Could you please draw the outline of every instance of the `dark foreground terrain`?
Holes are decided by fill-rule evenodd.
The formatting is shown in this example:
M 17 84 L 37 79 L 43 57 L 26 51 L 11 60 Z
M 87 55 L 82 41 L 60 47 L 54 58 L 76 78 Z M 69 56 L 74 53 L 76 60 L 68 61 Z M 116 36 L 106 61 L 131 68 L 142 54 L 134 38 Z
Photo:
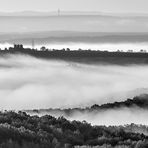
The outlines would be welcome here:
M 55 118 L 49 115 L 43 116 L 41 117 L 28 115 L 24 112 L 20 112 L 16 113 L 11 111 L 9 112 L 5 111 L 0 113 L 0 147 L 3 148 L 69 148 L 73 147 L 77 148 L 81 147 L 86 148 L 93 147 L 98 148 L 102 147 L 103 148 L 147 148 L 148 146 L 148 137 L 142 133 L 135 130 L 135 129 L 139 129 L 139 131 L 148 131 L 148 127 L 140 125 L 134 125 L 134 124 L 123 126 L 108 126 L 110 127 L 102 126 L 92 126 L 88 123 L 84 121 L 83 122 L 75 121 L 69 121 L 62 117 L 58 118 Z

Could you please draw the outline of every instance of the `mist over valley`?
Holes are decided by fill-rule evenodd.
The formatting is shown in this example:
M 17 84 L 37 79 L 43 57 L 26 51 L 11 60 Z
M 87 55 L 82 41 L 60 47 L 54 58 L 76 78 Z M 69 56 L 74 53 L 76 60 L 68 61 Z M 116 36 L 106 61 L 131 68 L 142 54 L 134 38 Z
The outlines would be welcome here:
M 1 80 L 0 86 L 1 110 L 7 109 L 8 110 L 22 110 L 45 109 L 54 109 L 58 108 L 62 109 L 75 108 L 83 108 L 91 106 L 95 104 L 101 105 L 108 103 L 120 102 L 138 95 L 148 93 L 148 88 L 147 79 L 148 67 L 146 64 L 142 65 L 141 64 L 129 65 L 119 65 L 109 64 L 105 65 L 101 64 L 88 64 L 69 61 L 59 60 L 49 60 L 40 58 L 36 58 L 28 55 L 14 54 L 7 54 L 0 58 L 0 82 Z M 94 125 L 121 125 L 133 123 L 142 124 L 146 123 L 147 110 L 143 107 L 134 106 L 128 107 L 124 105 L 118 108 L 112 107 L 107 109 L 96 111 L 85 110 L 82 112 L 78 110 L 74 111 L 70 116 L 66 114 L 61 111 L 44 111 L 38 115 L 50 114 L 54 116 L 64 116 L 68 119 L 73 120 L 78 120 L 82 121 L 85 120 Z M 116 121 L 114 117 L 116 115 L 117 119 Z

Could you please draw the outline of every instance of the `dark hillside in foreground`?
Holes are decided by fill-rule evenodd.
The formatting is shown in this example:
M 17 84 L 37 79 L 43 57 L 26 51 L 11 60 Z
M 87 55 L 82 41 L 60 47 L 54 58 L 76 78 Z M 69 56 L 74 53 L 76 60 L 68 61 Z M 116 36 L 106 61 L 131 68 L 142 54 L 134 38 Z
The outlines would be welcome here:
M 57 49 L 49 50 L 44 47 L 41 51 L 28 48 L 24 49 L 22 44 L 21 47 L 17 47 L 17 46 L 13 48 L 10 47 L 9 49 L 3 50 L 0 51 L 0 55 L 3 56 L 7 54 L 24 54 L 32 56 L 39 58 L 60 60 L 64 60 L 68 61 L 85 63 L 89 64 L 93 63 L 94 64 L 116 64 L 120 65 L 133 64 L 148 64 L 148 53 L 142 50 L 141 52 L 113 52 L 103 51 L 85 50 L 76 50 L 76 51 L 68 49 L 56 50 Z
M 104 148 L 117 148 L 121 147 L 128 148 L 143 148 L 148 146 L 148 137 L 143 134 L 134 132 L 135 127 L 136 128 L 148 130 L 147 126 L 138 126 L 133 124 L 125 126 L 112 126 L 108 127 L 104 126 L 92 126 L 88 123 L 84 121 L 85 122 L 73 121 L 69 121 L 62 117 L 58 118 L 55 118 L 49 115 L 43 116 L 41 117 L 28 115 L 24 112 L 14 113 L 16 112 L 0 112 L 0 147 L 3 148 L 60 148 L 74 148 L 81 147 L 82 145 L 86 148 L 90 146 L 92 147 L 96 146 Z

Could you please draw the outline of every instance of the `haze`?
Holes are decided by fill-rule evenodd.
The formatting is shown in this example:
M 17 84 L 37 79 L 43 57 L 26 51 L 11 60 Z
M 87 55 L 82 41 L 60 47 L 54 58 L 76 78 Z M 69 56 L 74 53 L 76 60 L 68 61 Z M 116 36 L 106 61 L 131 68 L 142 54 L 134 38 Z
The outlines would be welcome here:
M 24 11 L 28 10 L 35 11 L 54 11 L 58 9 L 59 8 L 64 11 L 99 11 L 103 12 L 120 13 L 148 13 L 148 4 L 147 0 L 108 0 L 69 0 L 71 1 L 67 0 L 32 0 L 0 0 L 0 10 L 5 12 L 16 11 Z
M 87 15 L 85 16 L 59 16 L 61 17 L 53 16 L 44 17 L 42 16 L 40 17 L 36 16 L 28 17 L 22 16 L 18 17 L 12 16 L 0 16 L 0 35 L 3 35 L 3 37 L 9 39 L 9 35 L 12 35 L 12 39 L 14 38 L 13 35 L 24 35 L 24 36 L 26 40 L 26 34 L 22 34 L 25 33 L 32 33 L 32 37 L 34 38 L 39 37 L 37 38 L 42 38 L 43 35 L 47 37 L 50 37 L 51 35 L 56 36 L 54 35 L 58 33 L 55 32 L 67 31 L 71 32 L 71 36 L 76 35 L 77 32 L 90 32 L 94 33 L 94 36 L 96 36 L 95 33 L 106 32 L 110 32 L 115 33 L 117 32 L 123 34 L 121 33 L 134 32 L 141 32 L 145 33 L 148 32 L 148 16 L 144 17 L 116 17 L 100 15 L 93 15 L 91 16 Z M 42 34 L 42 36 L 39 35 Z M 34 34 L 37 33 L 39 34 Z
M 82 107 L 87 106 L 95 104 L 101 104 L 110 102 L 114 102 L 116 100 L 122 100 L 132 96 L 137 95 L 142 92 L 137 91 L 137 89 L 148 88 L 147 78 L 148 72 L 148 66 L 136 65 L 131 66 L 103 65 L 88 65 L 76 63 L 60 61 L 45 60 L 37 59 L 32 57 L 20 55 L 10 55 L 12 56 L 0 57 L 0 103 L 0 109 L 28 109 L 51 108 L 59 108 Z

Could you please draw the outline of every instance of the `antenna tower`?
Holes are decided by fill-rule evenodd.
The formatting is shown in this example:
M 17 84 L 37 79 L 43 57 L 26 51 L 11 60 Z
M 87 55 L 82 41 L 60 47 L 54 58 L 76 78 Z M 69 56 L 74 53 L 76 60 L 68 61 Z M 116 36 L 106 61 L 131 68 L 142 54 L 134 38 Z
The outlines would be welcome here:
M 58 9 L 58 16 L 60 16 L 60 9 Z
M 32 39 L 32 48 L 33 50 L 35 46 L 34 39 Z

